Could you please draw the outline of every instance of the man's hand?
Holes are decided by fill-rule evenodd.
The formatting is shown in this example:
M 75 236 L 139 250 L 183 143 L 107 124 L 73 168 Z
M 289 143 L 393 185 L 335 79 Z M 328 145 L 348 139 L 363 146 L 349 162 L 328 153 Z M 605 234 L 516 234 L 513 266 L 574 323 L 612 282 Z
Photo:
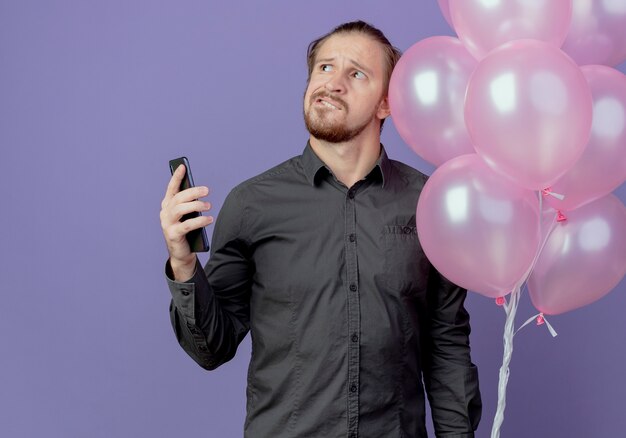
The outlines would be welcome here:
M 213 222 L 213 216 L 201 216 L 180 222 L 183 215 L 193 212 L 208 211 L 211 207 L 210 203 L 198 200 L 208 195 L 209 191 L 207 187 L 203 186 L 193 187 L 182 191 L 178 190 L 186 170 L 184 165 L 180 165 L 175 171 L 170 180 L 164 198 L 161 203 L 160 220 L 170 258 L 170 264 L 176 281 L 185 281 L 193 276 L 197 257 L 191 251 L 185 235 L 190 231 L 201 228 Z

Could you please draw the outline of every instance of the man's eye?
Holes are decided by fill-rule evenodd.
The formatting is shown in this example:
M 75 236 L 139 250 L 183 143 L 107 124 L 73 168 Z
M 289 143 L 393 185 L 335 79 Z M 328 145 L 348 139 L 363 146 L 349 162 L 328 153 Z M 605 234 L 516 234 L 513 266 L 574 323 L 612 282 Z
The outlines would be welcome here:
M 354 75 L 354 77 L 358 79 L 362 79 L 365 78 L 365 74 L 363 72 L 359 71 L 355 71 L 353 75 Z
M 332 67 L 331 66 L 327 64 L 323 64 L 321 67 L 321 70 L 324 71 L 331 71 Z

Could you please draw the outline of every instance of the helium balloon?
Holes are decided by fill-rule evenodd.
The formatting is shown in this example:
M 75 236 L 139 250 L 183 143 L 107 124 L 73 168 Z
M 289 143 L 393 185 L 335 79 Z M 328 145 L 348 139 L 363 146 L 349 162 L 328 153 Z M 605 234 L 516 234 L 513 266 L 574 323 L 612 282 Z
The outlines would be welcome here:
M 518 40 L 503 45 L 494 50 L 478 64 L 468 83 L 465 106 L 465 120 L 476 151 L 495 170 L 520 185 L 533 190 L 540 190 L 551 185 L 576 163 L 582 154 L 589 138 L 592 119 L 592 97 L 588 83 L 579 67 L 563 52 L 551 45 L 535 40 Z
M 626 180 L 626 76 L 613 68 L 600 65 L 590 65 L 581 68 L 591 88 L 593 99 L 593 119 L 590 138 L 583 154 L 570 170 L 551 186 L 551 191 L 565 196 L 563 200 L 550 196 L 546 197 L 546 201 L 557 210 L 572 210 L 584 204 L 609 194 Z
M 567 219 L 563 222 L 558 223 L 547 239 L 528 281 L 528 288 L 532 303 L 540 311 L 547 314 L 560 314 L 589 304 L 601 298 L 613 289 L 626 274 L 626 207 L 615 195 L 608 195 L 576 209 L 565 213 Z
M 488 52 L 504 43 L 519 39 L 531 39 L 540 40 L 550 44 L 555 48 L 559 48 L 565 39 L 570 25 L 572 13 L 572 0 L 449 0 L 449 10 L 455 31 L 461 40 L 472 54 L 480 61 Z
M 452 158 L 464 154 L 475 152 L 465 125 L 463 107 L 466 88 L 470 75 L 478 63 L 467 51 L 457 38 L 443 36 L 438 36 L 425 39 L 415 44 L 405 52 L 394 69 L 389 86 L 389 101 L 394 124 L 403 140 L 423 159 L 437 166 Z
M 458 285 L 492 298 L 504 296 L 514 288 L 528 271 L 537 252 L 540 239 L 539 220 L 539 202 L 534 192 L 520 187 L 495 173 L 475 154 L 468 154 L 451 159 L 436 170 L 426 183 L 419 197 L 416 215 L 418 235 L 423 250 L 435 268 L 447 278 Z
M 626 60 L 626 0 L 573 0 L 573 14 L 570 29 L 562 48 L 567 53 L 580 65 L 595 64 L 602 64 L 610 66 L 615 66 Z

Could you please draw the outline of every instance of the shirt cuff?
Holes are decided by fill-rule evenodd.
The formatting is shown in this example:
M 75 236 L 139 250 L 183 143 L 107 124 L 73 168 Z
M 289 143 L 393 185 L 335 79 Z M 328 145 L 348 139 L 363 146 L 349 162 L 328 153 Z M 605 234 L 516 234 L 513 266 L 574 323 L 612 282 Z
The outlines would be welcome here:
M 198 259 L 196 257 L 196 264 L 193 276 L 188 280 L 184 282 L 180 282 L 173 279 L 174 278 L 169 259 L 166 261 L 165 270 L 165 275 L 174 305 L 183 315 L 186 319 L 195 319 L 195 303 L 196 285 L 200 283 L 203 279 L 199 278 L 205 274 Z

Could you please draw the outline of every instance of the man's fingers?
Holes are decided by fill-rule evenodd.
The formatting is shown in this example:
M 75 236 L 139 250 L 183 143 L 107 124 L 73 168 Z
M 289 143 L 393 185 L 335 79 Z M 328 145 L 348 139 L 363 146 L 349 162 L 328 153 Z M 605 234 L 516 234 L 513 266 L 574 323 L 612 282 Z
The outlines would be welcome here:
M 211 204 L 207 202 L 199 201 L 193 201 L 191 202 L 187 202 L 176 205 L 172 210 L 170 220 L 172 223 L 177 222 L 186 214 L 193 212 L 198 212 L 207 211 L 211 208 Z
M 211 216 L 200 216 L 190 219 L 188 219 L 183 222 L 176 222 L 163 227 L 163 231 L 168 247 L 172 244 L 176 244 L 185 240 L 185 235 L 190 231 L 210 225 L 215 219 Z
M 186 170 L 184 165 L 180 164 L 174 172 L 169 182 L 166 190 L 165 199 L 166 200 L 172 197 L 179 192 L 180 184 L 185 174 Z
M 198 199 L 208 195 L 209 191 L 208 187 L 204 186 L 200 186 L 196 187 L 193 187 L 179 192 L 174 195 L 174 199 L 175 203 L 179 204 L 181 203 L 194 201 Z
M 214 218 L 211 216 L 200 216 L 195 218 L 189 219 L 172 227 L 174 234 L 179 235 L 185 235 L 190 231 L 204 227 L 212 223 Z

